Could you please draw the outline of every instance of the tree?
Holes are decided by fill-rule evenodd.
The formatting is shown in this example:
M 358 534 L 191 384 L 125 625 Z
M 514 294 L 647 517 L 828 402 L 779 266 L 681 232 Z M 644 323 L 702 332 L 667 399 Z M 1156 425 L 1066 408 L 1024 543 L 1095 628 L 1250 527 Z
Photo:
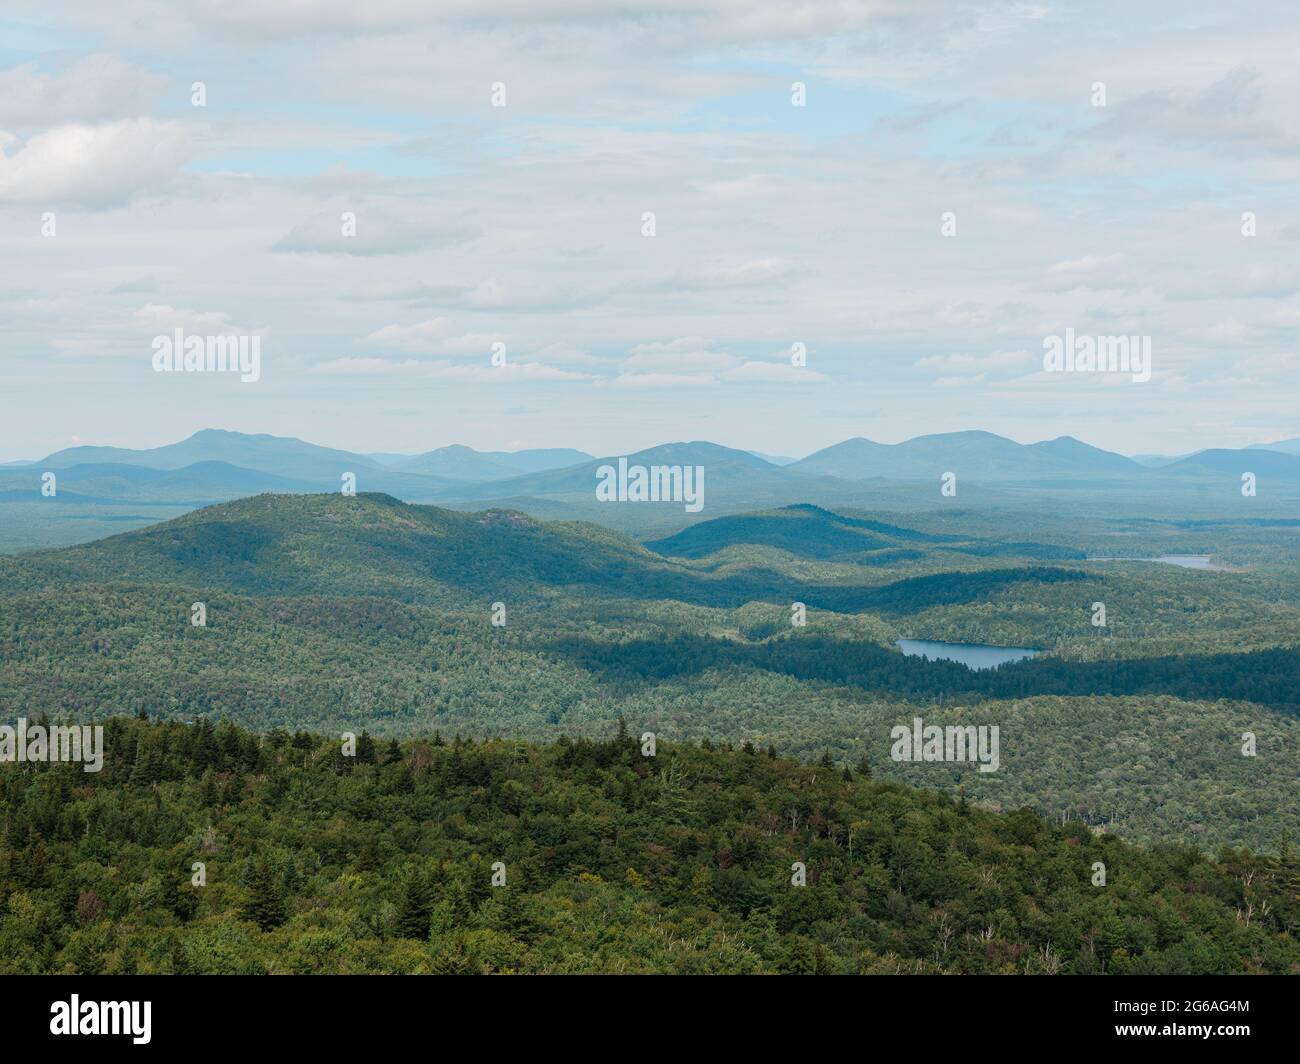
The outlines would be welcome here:
M 397 933 L 403 938 L 426 939 L 429 933 L 433 902 L 431 889 L 425 877 L 416 869 L 411 869 L 404 878 L 398 906 Z
M 264 931 L 270 931 L 284 922 L 286 918 L 285 904 L 281 891 L 269 864 L 265 860 L 257 864 L 250 892 L 250 896 L 242 912 L 245 918 L 255 923 Z

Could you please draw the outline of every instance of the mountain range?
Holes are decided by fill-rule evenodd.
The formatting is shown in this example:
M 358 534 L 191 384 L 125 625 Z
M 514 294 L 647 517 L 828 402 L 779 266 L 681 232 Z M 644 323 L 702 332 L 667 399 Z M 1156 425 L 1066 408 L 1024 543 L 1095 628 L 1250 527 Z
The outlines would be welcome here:
M 0 503 L 167 504 L 194 508 L 262 493 L 315 493 L 341 490 L 346 474 L 353 474 L 357 491 L 389 494 L 405 500 L 459 508 L 510 507 L 548 518 L 581 518 L 626 529 L 635 518 L 649 535 L 666 514 L 690 522 L 680 503 L 630 509 L 598 505 L 594 491 L 600 468 L 626 456 L 629 465 L 703 467 L 708 516 L 779 508 L 805 503 L 837 507 L 879 505 L 889 492 L 922 490 L 937 497 L 940 478 L 951 472 L 964 484 L 985 484 L 990 491 L 1038 487 L 1132 493 L 1193 491 L 1217 485 L 1225 499 L 1234 493 L 1242 473 L 1251 472 L 1273 494 L 1300 492 L 1300 439 L 1240 449 L 1208 449 L 1181 458 L 1126 457 L 1066 436 L 1025 445 L 983 430 L 925 435 L 892 445 L 855 437 L 796 460 L 727 447 L 707 441 L 668 443 L 630 454 L 599 457 L 568 448 L 486 452 L 455 444 L 416 455 L 350 452 L 285 437 L 205 429 L 180 442 L 146 450 L 84 445 L 60 450 L 39 461 L 0 466 Z M 41 495 L 42 473 L 56 475 L 58 493 L 48 500 Z

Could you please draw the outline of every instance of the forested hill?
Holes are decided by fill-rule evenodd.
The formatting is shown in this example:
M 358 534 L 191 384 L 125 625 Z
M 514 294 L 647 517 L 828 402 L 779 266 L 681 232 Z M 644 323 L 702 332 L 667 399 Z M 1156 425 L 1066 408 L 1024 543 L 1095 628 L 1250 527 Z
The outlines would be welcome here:
M 507 596 L 514 601 L 553 598 L 558 592 L 733 607 L 754 601 L 793 602 L 840 611 L 917 609 L 940 602 L 971 601 L 1016 583 L 1078 580 L 1083 574 L 1051 566 L 1015 567 L 898 581 L 880 587 L 815 585 L 760 566 L 723 574 L 709 573 L 651 552 L 626 536 L 583 522 L 542 522 L 516 511 L 492 510 L 470 513 L 405 503 L 383 494 L 335 495 L 263 495 L 217 505 L 153 526 L 79 546 L 0 559 L 0 590 L 17 591 L 61 585 L 126 582 L 216 588 L 248 595 L 374 596 L 426 604 L 477 605 Z
M 0 765 L 0 968 L 17 973 L 502 972 L 603 972 L 1300 973 L 1300 866 L 1288 848 L 1277 860 L 1226 850 L 1214 861 L 1191 849 L 1142 850 L 1083 826 L 1051 827 L 1029 810 L 996 815 L 938 794 L 875 781 L 844 765 L 796 763 L 763 751 L 661 744 L 645 757 L 640 736 L 534 745 L 513 741 L 465 742 L 437 737 L 378 746 L 362 733 L 350 758 L 336 739 L 277 731 L 262 735 L 206 721 L 190 726 L 116 717 L 107 723 L 104 771 L 89 775 L 75 765 Z

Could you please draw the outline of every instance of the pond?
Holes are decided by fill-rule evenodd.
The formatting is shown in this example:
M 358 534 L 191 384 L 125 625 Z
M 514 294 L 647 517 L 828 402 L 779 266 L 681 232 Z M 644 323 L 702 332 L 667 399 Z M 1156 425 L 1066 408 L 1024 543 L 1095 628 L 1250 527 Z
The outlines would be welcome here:
M 907 656 L 921 656 L 931 660 L 941 659 L 955 661 L 975 670 L 985 669 L 1035 656 L 1040 652 L 1034 649 L 907 639 L 901 639 L 894 644 Z
M 1170 554 L 1152 558 L 1090 557 L 1088 561 L 1127 561 L 1150 562 L 1173 565 L 1181 568 L 1225 572 L 1240 571 L 1212 561 L 1212 555 L 1174 555 Z

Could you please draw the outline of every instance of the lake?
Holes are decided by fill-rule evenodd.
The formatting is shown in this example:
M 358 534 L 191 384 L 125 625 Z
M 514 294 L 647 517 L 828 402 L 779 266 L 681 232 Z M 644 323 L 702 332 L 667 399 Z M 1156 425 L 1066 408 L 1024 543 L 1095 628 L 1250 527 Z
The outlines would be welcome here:
M 894 644 L 907 656 L 921 656 L 931 660 L 941 659 L 955 661 L 976 670 L 992 668 L 1005 663 L 1012 662 L 1035 656 L 1039 651 L 1033 649 L 906 639 L 900 639 Z
M 1159 562 L 1185 568 L 1221 571 L 1228 571 L 1227 567 L 1212 563 L 1210 555 L 1164 555 L 1153 560 Z
M 1130 561 L 1153 562 L 1172 565 L 1183 568 L 1201 570 L 1229 572 L 1236 571 L 1227 566 L 1211 562 L 1211 555 L 1164 555 L 1156 558 L 1125 558 L 1099 557 L 1089 558 L 1090 561 Z

